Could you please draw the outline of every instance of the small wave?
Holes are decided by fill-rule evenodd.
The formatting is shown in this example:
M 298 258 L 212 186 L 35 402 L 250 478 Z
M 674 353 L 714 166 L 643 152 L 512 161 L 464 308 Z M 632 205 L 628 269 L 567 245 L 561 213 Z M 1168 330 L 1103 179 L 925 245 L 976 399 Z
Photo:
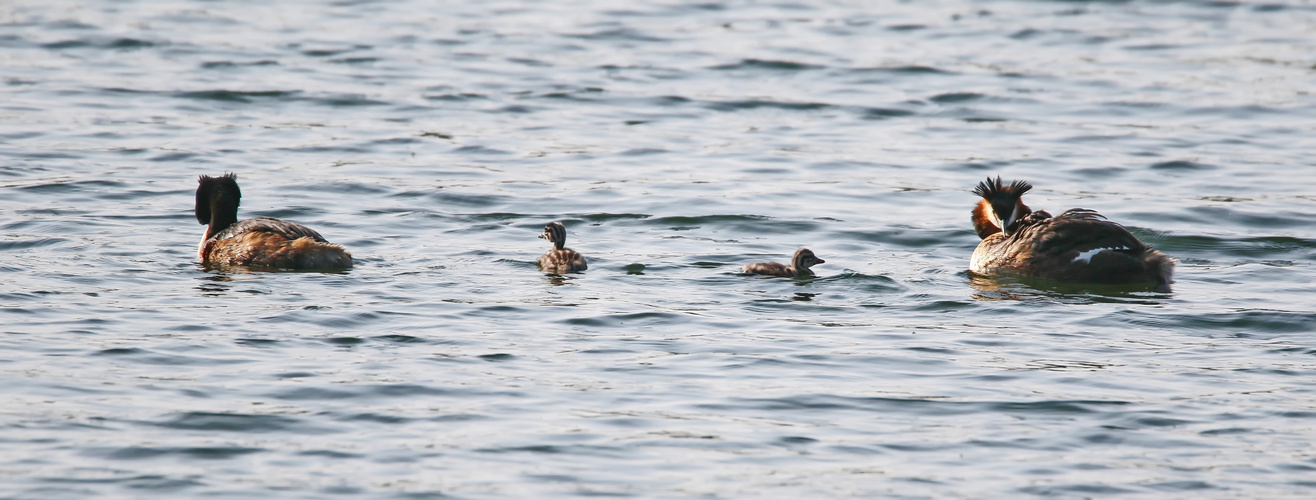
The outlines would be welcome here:
M 94 180 L 88 180 L 84 181 L 59 181 L 23 186 L 18 188 L 25 191 L 46 193 L 94 192 L 109 189 L 118 190 L 127 187 L 124 183 L 116 181 Z
M 542 94 L 535 97 L 545 99 L 551 99 L 568 101 L 589 102 L 597 101 L 589 94 L 595 94 L 604 91 L 600 88 L 589 88 L 576 92 L 553 92 Z
M 253 67 L 264 66 L 274 66 L 280 64 L 276 61 L 272 60 L 259 60 L 257 61 L 247 62 L 215 61 L 205 62 L 200 65 L 201 68 L 206 69 L 225 69 L 237 67 L 244 67 L 249 66 Z
M 957 73 L 929 66 L 912 65 L 908 66 L 879 67 L 867 68 L 856 68 L 849 71 L 859 73 L 870 73 L 874 72 L 883 73 L 891 73 L 901 75 L 953 75 Z
M 313 98 L 307 100 L 320 104 L 333 107 L 381 106 L 389 104 L 387 102 L 371 99 L 359 94 L 342 94 L 330 96 Z
M 1161 162 L 1150 165 L 1150 169 L 1157 170 L 1188 171 L 1200 171 L 1213 170 L 1218 168 L 1212 165 L 1182 160 L 1174 161 Z
M 61 30 L 65 29 L 70 30 L 90 30 L 99 29 L 97 26 L 76 21 L 70 20 L 60 20 L 47 23 L 44 26 L 49 29 L 54 30 Z
M 621 41 L 648 42 L 664 42 L 669 41 L 669 39 L 646 34 L 636 30 L 627 28 L 605 30 L 591 33 L 575 34 L 565 34 L 564 37 L 586 40 L 593 40 L 608 41 L 612 40 Z
M 156 162 L 180 162 L 197 158 L 199 158 L 199 155 L 189 152 L 185 152 L 173 151 L 154 156 L 146 160 Z
M 428 100 L 458 102 L 462 102 L 476 100 L 487 100 L 488 96 L 483 94 L 473 93 L 460 93 L 456 94 L 448 94 L 426 95 L 423 97 Z
M 1173 44 L 1154 43 L 1152 44 L 1141 44 L 1125 46 L 1123 49 L 1133 51 L 1148 51 L 1171 50 L 1181 48 L 1181 45 Z
M 621 220 L 644 220 L 653 217 L 648 214 L 620 213 L 598 213 L 596 214 L 582 214 L 577 216 L 584 220 L 597 223 Z
M 375 57 L 351 57 L 347 58 L 328 59 L 328 62 L 335 64 L 347 64 L 349 65 L 366 64 L 374 63 L 379 61 L 379 59 Z
M 942 104 L 963 102 L 981 99 L 985 96 L 979 93 L 969 92 L 954 92 L 939 94 L 928 99 L 931 101 Z
M 71 153 L 46 151 L 26 153 L 17 156 L 27 159 L 55 160 L 58 159 L 78 159 L 83 157 L 77 154 Z
M 276 90 L 266 91 L 243 91 L 221 90 L 181 92 L 174 94 L 174 97 L 186 99 L 249 103 L 261 99 L 279 99 L 290 98 L 300 94 L 300 91 L 280 91 Z
M 884 413 L 907 413 L 929 416 L 961 415 L 973 413 L 1023 415 L 1050 414 L 1078 414 L 1097 413 L 1108 407 L 1118 407 L 1130 404 L 1122 401 L 1080 400 L 1056 400 L 1019 402 L 967 401 L 954 401 L 931 399 L 877 397 L 857 397 L 815 394 L 778 398 L 761 399 L 751 398 L 733 398 L 730 403 L 712 403 L 699 406 L 709 409 L 721 410 L 750 409 L 770 411 L 858 410 Z
M 224 359 L 218 358 L 206 358 L 173 354 L 166 354 L 138 348 L 112 348 L 99 351 L 94 355 L 121 357 L 132 362 L 148 365 L 183 366 L 210 365 L 233 364 L 246 362 L 245 360 L 229 358 Z
M 342 153 L 365 154 L 373 151 L 372 149 L 360 146 L 343 145 L 337 146 L 322 146 L 279 147 L 281 148 L 274 148 L 279 151 L 306 153 Z
M 82 48 L 92 48 L 122 50 L 128 50 L 148 48 L 157 46 L 162 43 L 132 38 L 108 38 L 94 37 L 88 38 L 62 41 L 42 44 L 41 47 L 52 50 L 62 50 Z
M 509 199 L 505 196 L 486 194 L 460 193 L 441 190 L 426 193 L 425 197 L 440 206 L 456 205 L 470 207 L 497 207 L 507 204 Z M 524 214 L 497 212 L 486 212 L 488 213 L 468 214 L 462 216 L 474 221 L 497 221 L 513 219 L 531 218 L 536 216 Z
M 1214 106 L 1190 108 L 1183 112 L 1188 115 L 1198 115 L 1219 116 L 1234 119 L 1241 119 L 1254 118 L 1260 115 L 1289 115 L 1290 111 L 1269 106 L 1259 105 L 1243 105 L 1239 106 Z
M 545 108 L 521 105 L 508 105 L 492 110 L 488 110 L 488 112 L 498 114 L 510 113 L 517 114 L 527 114 L 532 113 Z
M 62 238 L 39 238 L 30 240 L 14 240 L 0 241 L 0 251 L 7 251 L 24 250 L 34 248 L 39 248 L 58 245 L 69 240 Z
M 390 193 L 392 189 L 388 187 L 377 184 L 354 182 L 319 182 L 315 183 L 306 183 L 289 186 L 286 188 L 311 193 L 344 193 L 374 195 Z
M 352 51 L 356 49 L 347 48 L 349 49 L 315 49 L 302 51 L 301 54 L 306 56 L 319 58 L 336 56 L 342 54 Z
M 696 226 L 709 223 L 734 222 L 747 222 L 768 221 L 773 219 L 769 217 L 758 215 L 707 215 L 705 216 L 672 216 L 655 218 L 651 218 L 646 221 L 646 224 L 662 226 Z
M 791 102 L 763 99 L 747 99 L 745 100 L 721 101 L 707 101 L 702 104 L 707 108 L 719 111 L 731 111 L 748 110 L 764 108 L 788 110 L 793 111 L 811 111 L 835 107 L 831 104 L 812 102 Z
M 554 66 L 550 63 L 535 59 L 516 57 L 511 57 L 506 59 L 509 62 L 526 66 L 538 68 L 546 68 Z
M 104 457 L 116 460 L 142 460 L 173 456 L 191 460 L 209 460 L 228 459 L 250 454 L 268 451 L 262 448 L 233 446 L 195 447 L 170 447 L 131 446 L 104 452 Z M 193 486 L 203 484 L 192 480 L 169 480 L 164 483 L 169 485 L 170 489 L 186 485 Z M 148 490 L 152 488 L 137 481 L 124 481 L 129 483 L 134 489 L 141 488 Z M 162 483 L 154 482 L 157 488 Z
M 736 63 L 714 66 L 708 68 L 715 70 L 759 70 L 782 71 L 803 71 L 825 69 L 825 66 L 794 62 L 789 61 L 750 59 L 746 59 Z
M 1237 257 L 1245 257 L 1257 259 L 1278 259 L 1306 256 L 1312 249 L 1316 249 L 1316 240 L 1287 236 L 1270 236 L 1246 238 L 1227 238 L 1199 235 L 1160 235 L 1153 239 L 1158 249 L 1168 252 L 1183 251 L 1206 252 Z M 1279 221 L 1272 217 L 1260 217 L 1252 227 L 1278 226 L 1283 227 L 1301 227 L 1307 223 L 1302 220 L 1285 218 Z
M 910 116 L 915 114 L 915 112 L 906 110 L 890 108 L 868 107 L 858 107 L 860 116 L 865 119 L 874 120 L 878 120 Z
M 689 322 L 689 318 L 684 315 L 665 312 L 645 312 L 641 313 L 633 313 L 613 314 L 590 317 L 571 318 L 564 321 L 566 324 L 579 326 L 600 327 L 614 327 L 625 325 L 629 327 L 642 326 L 669 325 Z
M 10 141 L 15 141 L 34 138 L 43 136 L 46 133 L 34 131 L 13 131 L 11 132 L 0 133 L 0 138 Z
M 1051 497 L 1091 497 L 1095 495 L 1112 495 L 1131 494 L 1137 491 L 1103 484 L 1065 484 L 1063 485 L 1046 485 L 1030 486 L 1019 488 L 1017 491 L 1031 495 Z
M 896 280 L 884 275 L 874 275 L 851 271 L 847 271 L 837 275 L 833 276 L 820 277 L 816 282 L 830 282 L 834 281 L 839 282 L 861 284 L 870 289 L 880 289 L 890 291 L 903 290 L 904 288 Z
M 1301 333 L 1316 330 L 1316 313 L 1260 309 L 1243 309 L 1230 312 L 1198 314 L 1159 314 L 1144 310 L 1119 312 L 1106 319 L 1126 326 L 1151 327 L 1182 332 L 1195 332 L 1206 335 L 1223 334 L 1238 336 L 1249 336 L 1259 333 Z
M 287 401 L 318 401 L 371 398 L 376 397 L 386 397 L 404 395 L 416 395 L 431 396 L 450 395 L 448 391 L 427 388 L 423 386 L 408 384 L 396 384 L 390 391 L 390 386 L 383 385 L 375 386 L 365 386 L 359 385 L 333 388 L 305 387 L 277 392 L 266 396 L 270 398 Z
M 674 95 L 670 95 L 668 96 L 664 96 L 648 99 L 647 102 L 652 105 L 663 107 L 681 105 L 694 102 L 694 100 L 686 97 Z
M 495 447 L 474 449 L 475 452 L 500 454 L 509 453 L 527 453 L 539 455 L 543 454 L 554 455 L 560 454 L 603 457 L 619 459 L 632 457 L 632 453 L 628 448 L 591 445 L 530 445 L 528 446 Z M 596 496 L 628 496 L 621 494 L 613 493 Z
M 274 415 L 228 413 L 189 412 L 177 415 L 170 420 L 151 424 L 159 427 L 188 430 L 239 432 L 245 433 L 268 432 L 283 432 L 304 433 L 307 428 L 306 424 L 302 420 L 290 417 Z
M 669 150 L 658 148 L 635 148 L 633 149 L 626 150 L 619 153 L 623 156 L 647 156 L 664 154 L 673 152 Z

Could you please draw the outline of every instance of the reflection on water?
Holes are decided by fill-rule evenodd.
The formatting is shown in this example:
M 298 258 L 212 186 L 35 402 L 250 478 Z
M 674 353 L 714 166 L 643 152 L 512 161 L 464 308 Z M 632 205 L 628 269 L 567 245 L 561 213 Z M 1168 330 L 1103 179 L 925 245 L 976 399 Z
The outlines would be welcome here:
M 215 273 L 217 274 L 207 274 L 198 278 L 200 282 L 195 288 L 200 291 L 202 295 L 211 296 L 222 296 L 232 288 L 230 284 L 233 280 L 229 275 Z
M 1081 284 L 1060 282 L 1035 278 L 986 276 L 966 271 L 968 284 L 979 293 L 972 294 L 975 299 L 987 301 L 1009 300 L 1024 301 L 1046 299 L 1076 299 L 1084 301 L 1159 304 L 1164 303 L 1158 299 L 1168 299 L 1173 297 L 1168 290 L 1163 291 L 1153 284 Z

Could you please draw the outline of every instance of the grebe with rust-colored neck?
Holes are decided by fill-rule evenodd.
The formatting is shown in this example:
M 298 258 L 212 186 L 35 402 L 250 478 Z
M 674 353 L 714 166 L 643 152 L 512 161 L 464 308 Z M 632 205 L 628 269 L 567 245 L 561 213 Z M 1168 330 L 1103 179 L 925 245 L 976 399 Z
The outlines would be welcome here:
M 554 247 L 536 260 L 540 267 L 546 272 L 556 274 L 583 271 L 587 269 L 586 260 L 582 255 L 575 251 L 565 247 L 566 231 L 564 224 L 555 221 L 547 224 L 543 232 L 538 237 L 554 243 Z
M 971 257 L 970 271 L 980 274 L 1029 276 L 1066 282 L 1110 284 L 1143 283 L 1154 284 L 1158 290 L 1168 291 L 1176 261 L 1139 240 L 1121 225 L 1107 220 L 1092 210 L 1070 209 L 1055 217 L 1044 211 L 1033 212 L 1021 199 L 1033 187 L 1027 182 L 1015 181 L 1007 185 L 998 177 L 981 182 L 972 192 L 982 198 L 972 211 L 972 222 L 981 241 Z
M 785 277 L 804 277 L 815 276 L 810 267 L 827 262 L 817 257 L 811 250 L 805 248 L 799 250 L 795 253 L 789 266 L 774 262 L 748 264 L 741 269 L 742 274 L 752 274 Z
M 299 224 L 268 217 L 258 217 L 238 222 L 237 215 L 241 194 L 235 174 L 229 173 L 219 177 L 200 176 L 196 195 L 195 214 L 199 223 L 209 225 L 198 249 L 198 256 L 203 263 L 212 264 L 281 269 L 345 269 L 353 267 L 350 254 L 340 246 L 329 243 L 317 232 Z

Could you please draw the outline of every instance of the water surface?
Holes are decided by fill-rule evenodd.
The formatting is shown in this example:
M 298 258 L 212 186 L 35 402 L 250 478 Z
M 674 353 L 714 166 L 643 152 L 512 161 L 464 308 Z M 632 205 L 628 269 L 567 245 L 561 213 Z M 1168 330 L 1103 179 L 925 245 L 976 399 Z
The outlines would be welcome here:
M 757 497 L 1310 497 L 1315 489 L 1316 257 L 1312 78 L 1316 11 L 1307 3 L 979 1 L 883 2 L 450 2 L 19 2 L 0 5 L 0 370 L 0 489 L 13 498 L 169 497 L 320 498 L 342 494 L 384 498 Z M 970 277 L 972 185 L 994 175 L 1031 180 L 1030 206 L 1055 212 L 1075 206 L 1098 210 L 1180 261 L 1173 293 Z M 343 273 L 274 273 L 202 268 L 194 255 L 203 230 L 191 212 L 197 174 L 238 173 L 247 216 L 275 216 L 304 223 L 353 251 L 358 266 Z M 548 247 L 535 236 L 553 219 L 567 224 L 570 245 L 590 258 L 589 272 L 557 277 L 538 273 L 533 260 Z M 759 279 L 734 274 L 748 261 L 784 260 L 806 245 L 826 260 L 815 280 Z

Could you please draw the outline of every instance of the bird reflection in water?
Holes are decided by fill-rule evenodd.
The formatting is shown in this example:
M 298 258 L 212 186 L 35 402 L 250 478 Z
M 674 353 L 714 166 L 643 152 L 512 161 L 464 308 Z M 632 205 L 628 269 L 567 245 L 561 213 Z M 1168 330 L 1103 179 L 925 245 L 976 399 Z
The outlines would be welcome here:
M 549 284 L 557 286 L 572 285 L 576 285 L 571 282 L 576 279 L 575 277 L 560 275 L 546 275 L 545 278 Z
M 975 300 L 988 301 L 1029 301 L 1044 300 L 1080 303 L 1107 302 L 1132 303 L 1153 305 L 1162 303 L 1159 299 L 1171 298 L 1171 293 L 1157 290 L 1144 284 L 1081 284 L 1060 282 L 1035 278 L 983 276 L 970 272 L 968 276 L 970 287 L 977 291 L 972 296 Z
M 221 273 L 215 274 L 207 274 L 198 279 L 202 282 L 194 288 L 200 291 L 203 296 L 222 296 L 231 290 L 233 278 L 227 274 Z

